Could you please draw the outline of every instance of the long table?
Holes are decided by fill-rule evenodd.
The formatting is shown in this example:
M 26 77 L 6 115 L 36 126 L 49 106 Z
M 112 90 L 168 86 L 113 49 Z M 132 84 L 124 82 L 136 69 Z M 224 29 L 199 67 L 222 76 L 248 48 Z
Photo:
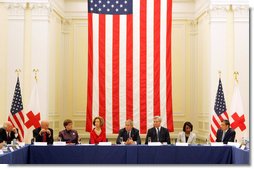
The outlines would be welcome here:
M 13 152 L 2 155 L 0 155 L 0 163 L 11 164 L 249 164 L 249 149 L 248 151 L 229 146 L 183 146 L 167 145 L 159 146 L 137 145 L 124 146 L 124 145 L 101 146 L 97 145 L 72 145 L 62 146 L 39 146 L 29 145 Z
M 28 164 L 29 162 L 29 146 L 27 145 L 19 149 L 14 151 L 15 152 L 9 152 L 2 155 L 0 155 L 0 164 Z

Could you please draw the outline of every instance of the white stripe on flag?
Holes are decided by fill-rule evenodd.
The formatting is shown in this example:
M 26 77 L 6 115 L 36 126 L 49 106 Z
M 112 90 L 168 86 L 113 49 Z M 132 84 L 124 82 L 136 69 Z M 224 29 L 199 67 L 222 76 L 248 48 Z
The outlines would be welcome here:
M 223 119 L 227 119 L 226 115 L 224 113 L 221 114 L 221 116 Z M 219 121 L 220 122 L 220 121 Z M 219 124 L 220 124 L 220 123 Z
M 21 129 L 18 124 L 17 124 L 15 119 L 14 119 L 13 115 L 10 115 L 9 117 L 15 128 L 17 128 L 19 131 L 19 136 L 21 139 L 22 141 L 24 139 L 22 135 L 22 132 L 24 127 L 24 123 L 23 123 L 21 118 L 19 114 L 20 113 L 16 113 L 15 115 L 18 120 L 20 124 L 23 128 Z
M 215 130 L 216 132 L 218 128 L 215 124 L 215 123 L 210 124 L 212 125 L 212 126 Z
M 112 90 L 113 92 L 112 85 L 112 74 L 113 70 L 112 65 L 112 55 L 113 29 L 113 15 L 106 15 L 106 31 L 105 36 L 106 40 L 105 47 L 106 54 L 105 59 L 105 68 L 106 74 L 105 78 L 106 84 L 105 83 L 106 101 L 106 133 L 111 133 L 113 132 L 112 127 L 113 127 L 112 110 Z
M 221 121 L 219 117 L 215 114 L 214 113 L 214 117 L 218 123 L 219 125 Z M 225 117 L 225 119 L 226 119 L 226 118 Z
M 140 130 L 140 72 L 139 74 L 140 70 L 140 1 L 135 1 L 137 2 L 133 3 L 133 38 L 133 118 L 134 126 L 138 129 Z
M 97 14 L 93 14 L 93 88 L 92 86 L 93 93 L 92 110 L 92 120 L 97 116 L 99 115 L 99 78 L 98 80 L 99 74 L 98 70 L 99 68 L 99 60 L 98 47 L 99 25 L 99 15 Z
M 166 26 L 165 22 L 167 19 L 167 0 L 161 0 L 161 15 L 160 26 L 161 24 L 160 31 L 160 108 L 162 121 L 161 125 L 163 126 L 167 126 L 166 123 L 166 85 L 166 63 Z
M 147 82 L 147 105 L 147 129 L 151 127 L 152 127 L 153 121 L 153 115 L 154 117 L 153 111 L 154 113 L 153 106 L 153 100 L 154 96 L 153 94 L 154 82 L 153 84 L 154 76 L 154 69 L 153 65 L 154 61 L 154 37 L 154 1 L 150 0 L 148 0 L 147 3 L 147 46 L 147 62 L 146 60 L 147 66 L 147 74 L 146 78 Z
M 119 40 L 120 44 L 119 62 L 119 83 L 119 98 L 120 122 L 120 128 L 124 127 L 125 126 L 126 114 L 126 75 L 126 36 L 126 31 L 127 19 L 126 15 L 120 15 L 120 33 Z

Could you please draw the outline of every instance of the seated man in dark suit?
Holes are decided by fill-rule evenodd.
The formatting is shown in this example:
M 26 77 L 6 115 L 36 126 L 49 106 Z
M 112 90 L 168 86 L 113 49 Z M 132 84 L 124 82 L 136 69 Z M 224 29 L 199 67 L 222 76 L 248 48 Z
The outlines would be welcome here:
M 117 144 L 121 144 L 121 140 L 120 138 L 124 139 L 122 141 L 126 144 L 141 144 L 141 138 L 140 140 L 139 130 L 133 127 L 133 121 L 131 120 L 126 120 L 125 124 L 125 128 L 120 129 L 119 132 L 116 142 Z
M 13 139 L 18 139 L 18 129 L 17 129 L 13 126 L 11 122 L 8 121 L 4 123 L 3 128 L 0 128 L 0 143 L 4 142 L 4 140 L 7 144 L 11 144 L 11 141 L 15 140 Z
M 154 127 L 149 129 L 147 133 L 145 144 L 148 144 L 149 141 L 154 142 L 167 142 L 167 144 L 170 144 L 170 137 L 168 129 L 161 126 L 161 117 L 159 116 L 155 116 L 153 119 L 153 123 Z M 150 140 L 147 139 L 149 138 Z
M 216 138 L 217 136 L 216 142 L 224 142 L 222 143 L 227 144 L 229 142 L 234 142 L 235 137 L 236 133 L 231 127 L 230 129 L 230 124 L 229 120 L 223 120 L 221 123 L 221 128 L 217 130 Z
M 49 122 L 45 120 L 43 121 L 41 121 L 41 127 L 37 128 L 33 130 L 33 137 L 34 137 L 36 142 L 47 142 L 47 144 L 53 144 L 53 131 L 50 127 L 49 129 Z

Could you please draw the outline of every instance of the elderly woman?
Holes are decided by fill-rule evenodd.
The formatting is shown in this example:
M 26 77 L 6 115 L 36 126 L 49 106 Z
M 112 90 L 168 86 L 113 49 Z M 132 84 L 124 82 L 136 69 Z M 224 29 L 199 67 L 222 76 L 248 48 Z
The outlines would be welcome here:
M 75 143 L 73 144 L 78 144 L 78 141 L 79 137 L 77 131 L 72 129 L 72 120 L 68 119 L 66 119 L 65 121 L 64 119 L 63 125 L 65 128 L 65 129 L 59 132 L 59 136 L 58 136 L 61 141 L 65 141 L 68 145 L 69 144 Z
M 183 126 L 183 131 L 178 134 L 177 142 L 187 143 L 191 144 L 195 144 L 196 142 L 196 134 L 192 132 L 193 128 L 193 125 L 189 122 L 185 122 Z
M 90 132 L 90 144 L 98 144 L 100 142 L 106 142 L 106 137 L 105 130 L 101 127 L 104 125 L 104 121 L 103 118 L 98 116 L 99 117 L 95 117 L 93 121 L 93 125 L 96 127 Z

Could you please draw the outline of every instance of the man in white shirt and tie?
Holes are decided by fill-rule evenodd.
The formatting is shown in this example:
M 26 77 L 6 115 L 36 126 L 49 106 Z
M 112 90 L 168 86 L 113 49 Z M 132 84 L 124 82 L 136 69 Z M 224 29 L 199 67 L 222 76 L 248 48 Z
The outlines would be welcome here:
M 229 142 L 234 142 L 235 137 L 236 133 L 231 127 L 230 129 L 230 124 L 229 120 L 223 120 L 221 123 L 221 127 L 222 128 L 218 129 L 216 137 L 216 139 L 217 137 L 216 142 L 224 142 L 222 143 L 227 144 Z
M 128 144 L 141 144 L 141 138 L 140 140 L 139 130 L 133 127 L 133 121 L 129 119 L 125 121 L 125 127 L 119 130 L 119 132 L 116 142 L 118 144 L 123 144 L 121 143 Z
M 163 142 L 161 143 L 166 142 L 168 144 L 170 144 L 170 137 L 168 129 L 161 126 L 161 117 L 159 116 L 155 116 L 153 119 L 153 126 L 155 127 L 150 128 L 147 132 L 147 134 L 145 144 L 148 144 L 149 141 L 154 142 Z

